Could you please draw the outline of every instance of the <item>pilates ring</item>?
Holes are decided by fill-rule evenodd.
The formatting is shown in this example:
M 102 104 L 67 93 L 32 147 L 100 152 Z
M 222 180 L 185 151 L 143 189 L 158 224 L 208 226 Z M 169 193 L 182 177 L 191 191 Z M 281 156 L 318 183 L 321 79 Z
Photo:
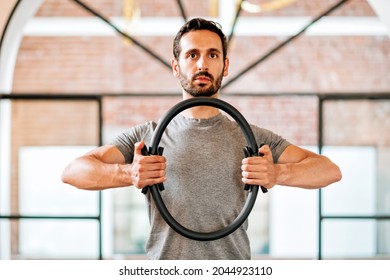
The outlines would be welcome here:
M 162 155 L 164 149 L 158 145 L 166 128 L 172 119 L 179 113 L 189 108 L 199 106 L 208 106 L 215 107 L 224 111 L 230 115 L 237 123 L 243 132 L 247 142 L 248 146 L 243 147 L 246 157 L 253 156 L 258 156 L 258 147 L 253 133 L 250 126 L 246 120 L 238 110 L 228 103 L 219 99 L 206 97 L 197 97 L 181 101 L 169 110 L 165 116 L 160 120 L 152 137 L 151 146 L 148 150 L 145 146 L 142 152 L 145 155 Z M 257 197 L 259 186 L 255 185 L 245 185 L 244 189 L 249 192 L 244 205 L 241 211 L 232 223 L 226 227 L 216 231 L 210 232 L 197 232 L 186 228 L 176 221 L 172 216 L 166 207 L 160 194 L 160 191 L 164 190 L 164 185 L 162 183 L 144 187 L 142 191 L 145 195 L 149 189 L 153 199 L 159 212 L 168 225 L 174 230 L 185 237 L 195 240 L 202 241 L 209 241 L 222 238 L 232 233 L 242 225 L 249 215 L 255 203 Z M 267 188 L 261 187 L 263 192 L 267 192 Z

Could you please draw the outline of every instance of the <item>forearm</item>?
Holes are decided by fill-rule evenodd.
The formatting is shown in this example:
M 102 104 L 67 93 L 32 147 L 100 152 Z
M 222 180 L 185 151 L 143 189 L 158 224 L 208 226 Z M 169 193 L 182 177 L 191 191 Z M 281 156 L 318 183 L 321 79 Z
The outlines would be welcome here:
M 132 185 L 131 176 L 131 172 L 128 164 L 108 163 L 101 162 L 92 156 L 85 156 L 73 160 L 65 169 L 62 174 L 62 180 L 63 182 L 74 186 L 81 189 L 92 190 L 101 190 L 111 188 L 122 187 Z
M 313 155 L 308 157 L 297 163 L 293 163 L 277 164 L 279 170 L 276 182 L 277 185 L 291 186 L 304 188 L 309 189 L 315 189 L 320 188 L 341 180 L 341 173 L 338 167 L 326 157 L 317 155 Z

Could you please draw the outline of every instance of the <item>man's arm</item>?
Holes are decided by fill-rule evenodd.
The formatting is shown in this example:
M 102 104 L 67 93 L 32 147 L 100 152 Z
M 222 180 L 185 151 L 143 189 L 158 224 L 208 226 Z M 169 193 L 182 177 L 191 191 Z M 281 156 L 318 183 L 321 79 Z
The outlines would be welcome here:
M 112 145 L 107 145 L 99 147 L 84 155 L 73 160 L 64 170 L 62 174 L 62 181 L 81 189 L 92 190 L 100 190 L 134 185 L 140 189 L 148 185 L 159 183 L 165 181 L 165 170 L 166 166 L 164 156 L 143 156 L 141 150 L 145 143 L 141 142 L 135 144 L 134 158 L 132 164 L 126 164 L 125 159 L 119 149 Z
M 243 182 L 247 184 L 261 185 L 267 188 L 271 188 L 275 185 L 279 185 L 299 187 L 309 189 L 315 189 L 320 188 L 341 180 L 342 176 L 341 172 L 338 166 L 331 161 L 326 157 L 309 151 L 293 145 L 288 146 L 279 158 L 278 162 L 274 165 L 272 158 L 272 153 L 268 145 L 259 148 L 259 152 L 263 153 L 264 157 L 252 157 L 244 159 L 242 167 Z

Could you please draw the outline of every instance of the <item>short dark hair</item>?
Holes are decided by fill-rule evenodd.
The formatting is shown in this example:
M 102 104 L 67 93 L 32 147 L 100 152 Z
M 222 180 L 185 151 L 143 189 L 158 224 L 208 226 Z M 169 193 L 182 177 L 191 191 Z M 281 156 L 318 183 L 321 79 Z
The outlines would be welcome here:
M 223 51 L 223 59 L 225 59 L 227 55 L 227 42 L 226 37 L 222 30 L 222 28 L 220 24 L 216 22 L 207 20 L 200 18 L 194 18 L 189 21 L 183 25 L 176 35 L 173 42 L 173 54 L 175 59 L 178 60 L 181 52 L 180 43 L 182 36 L 189 32 L 199 30 L 208 30 L 217 34 L 220 38 L 222 43 Z

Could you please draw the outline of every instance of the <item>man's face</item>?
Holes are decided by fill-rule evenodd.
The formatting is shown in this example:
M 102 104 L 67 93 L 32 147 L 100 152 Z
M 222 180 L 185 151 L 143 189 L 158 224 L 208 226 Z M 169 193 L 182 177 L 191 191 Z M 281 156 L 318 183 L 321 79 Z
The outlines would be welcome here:
M 194 97 L 201 96 L 211 97 L 219 91 L 223 77 L 228 75 L 228 59 L 223 60 L 222 42 L 218 35 L 213 32 L 206 30 L 199 30 L 186 33 L 181 39 L 180 44 L 181 50 L 179 60 L 180 61 L 172 60 L 173 75 L 179 78 L 184 91 Z

